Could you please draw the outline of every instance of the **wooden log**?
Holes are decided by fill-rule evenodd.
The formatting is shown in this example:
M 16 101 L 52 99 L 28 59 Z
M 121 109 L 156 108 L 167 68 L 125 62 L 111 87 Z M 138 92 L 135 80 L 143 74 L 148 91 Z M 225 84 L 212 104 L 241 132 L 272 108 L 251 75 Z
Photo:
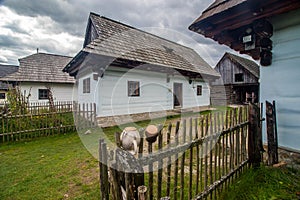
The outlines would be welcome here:
M 153 143 L 155 142 L 158 135 L 158 128 L 154 125 L 148 125 L 146 128 L 145 132 L 146 138 L 146 139 L 149 143 Z

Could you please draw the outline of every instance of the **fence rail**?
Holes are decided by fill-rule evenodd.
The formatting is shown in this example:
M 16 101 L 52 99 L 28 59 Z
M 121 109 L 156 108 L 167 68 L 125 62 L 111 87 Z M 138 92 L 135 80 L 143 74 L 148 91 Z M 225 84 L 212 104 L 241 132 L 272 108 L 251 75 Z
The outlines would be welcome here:
M 14 114 L 7 110 L 0 115 L 0 142 L 6 142 L 15 141 L 34 138 L 36 137 L 52 135 L 57 134 L 70 132 L 75 130 L 79 126 L 81 126 L 80 123 L 84 122 L 84 127 L 95 126 L 95 108 L 94 104 L 79 104 L 75 102 L 54 102 L 51 106 L 47 101 L 42 103 L 31 103 L 27 105 L 25 110 L 22 110 L 23 114 Z M 78 124 L 75 124 L 74 119 L 77 120 Z M 93 120 L 91 120 L 90 116 L 94 116 Z
M 201 199 L 209 197 L 216 199 L 224 187 L 227 187 L 229 182 L 241 172 L 244 168 L 248 166 L 249 158 L 249 124 L 249 111 L 248 107 L 240 107 L 242 108 L 210 114 L 196 118 L 185 119 L 163 127 L 159 127 L 159 131 L 155 142 L 142 137 L 138 155 L 134 157 L 129 154 L 119 153 L 124 151 L 118 148 L 109 152 L 104 140 L 100 140 L 99 147 L 100 183 L 101 187 L 102 199 L 120 199 L 126 190 L 126 199 L 137 199 L 139 195 L 137 193 L 138 187 L 143 185 L 147 187 L 147 195 L 149 200 L 158 199 L 165 197 L 172 199 Z M 140 136 L 145 135 L 145 130 L 140 130 Z M 111 177 L 109 182 L 107 172 L 110 171 Z M 136 169 L 135 173 L 127 169 Z M 140 168 L 144 171 L 139 172 Z

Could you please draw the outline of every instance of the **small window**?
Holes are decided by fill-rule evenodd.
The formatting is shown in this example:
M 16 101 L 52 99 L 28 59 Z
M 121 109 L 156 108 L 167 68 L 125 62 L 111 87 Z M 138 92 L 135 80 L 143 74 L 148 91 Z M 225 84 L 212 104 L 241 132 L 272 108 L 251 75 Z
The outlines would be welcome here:
M 128 81 L 128 96 L 140 96 L 140 91 L 139 82 L 137 81 Z
M 49 91 L 46 89 L 39 89 L 38 92 L 38 96 L 40 100 L 48 99 L 49 97 Z
M 87 78 L 83 80 L 83 93 L 90 93 L 90 78 Z
M 197 96 L 201 96 L 202 94 L 202 85 L 197 85 Z
M 0 93 L 0 99 L 5 99 L 6 98 L 6 94 L 4 93 Z
M 244 80 L 244 78 L 243 73 L 238 73 L 236 74 L 235 75 L 235 82 L 243 82 Z

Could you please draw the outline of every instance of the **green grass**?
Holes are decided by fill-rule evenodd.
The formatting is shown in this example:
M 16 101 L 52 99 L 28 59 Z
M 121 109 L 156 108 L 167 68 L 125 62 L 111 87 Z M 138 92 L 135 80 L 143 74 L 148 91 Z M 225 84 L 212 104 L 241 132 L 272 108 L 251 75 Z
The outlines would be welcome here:
M 114 142 L 114 133 L 121 130 L 124 127 L 122 126 L 103 129 L 100 134 L 96 128 L 89 134 L 84 134 L 84 131 L 80 132 L 79 137 L 77 133 L 64 134 L 38 138 L 30 141 L 23 141 L 0 144 L 0 200 L 12 199 L 16 200 L 21 199 L 83 199 L 87 200 L 92 199 L 99 199 L 100 195 L 99 180 L 99 171 L 98 162 L 96 158 L 97 154 L 99 137 L 107 137 L 110 141 Z M 164 118 L 150 121 L 144 121 L 134 124 L 139 127 L 146 127 L 149 123 L 154 124 L 163 124 L 166 126 L 169 121 L 178 120 L 182 116 L 177 116 L 167 117 L 167 124 Z M 188 113 L 183 116 L 188 117 L 194 115 L 193 113 Z
M 41 138 L 31 141 L 6 144 L 1 144 L 0 149 L 0 183 L 1 187 L 0 194 L 0 199 L 63 199 L 68 197 L 70 199 L 99 199 L 100 195 L 99 183 L 98 176 L 99 172 L 97 160 L 90 155 L 83 146 L 76 132 L 65 135 L 59 135 Z
M 281 200 L 285 199 L 287 200 L 300 199 L 300 171 L 289 168 L 274 168 L 262 166 L 257 169 L 251 169 L 247 171 L 229 188 L 228 192 L 224 193 L 221 199 L 232 200 L 246 199 L 253 200 Z

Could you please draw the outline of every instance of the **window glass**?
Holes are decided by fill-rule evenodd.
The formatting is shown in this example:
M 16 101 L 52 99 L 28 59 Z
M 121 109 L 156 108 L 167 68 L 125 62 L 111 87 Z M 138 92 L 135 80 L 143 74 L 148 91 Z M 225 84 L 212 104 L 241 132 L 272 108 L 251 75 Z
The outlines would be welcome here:
M 137 81 L 128 81 L 128 96 L 140 96 L 140 91 L 139 82 Z

